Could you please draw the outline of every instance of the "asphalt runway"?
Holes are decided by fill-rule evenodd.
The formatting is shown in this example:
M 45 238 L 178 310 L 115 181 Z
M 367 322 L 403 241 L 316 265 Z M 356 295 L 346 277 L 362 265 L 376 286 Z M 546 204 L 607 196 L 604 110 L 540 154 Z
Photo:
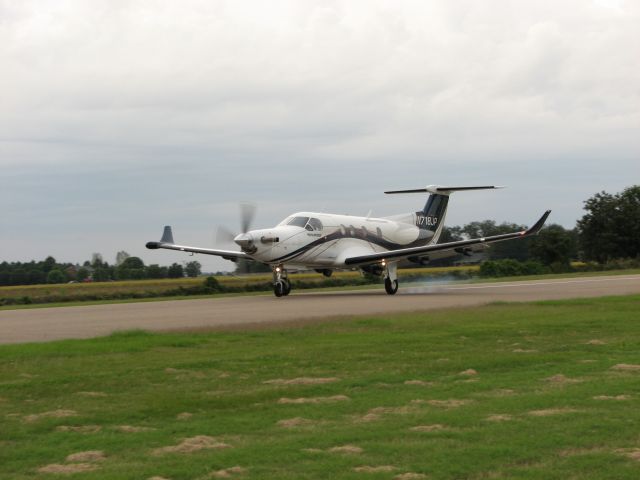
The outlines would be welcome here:
M 464 284 L 455 282 L 448 284 L 436 283 L 418 286 L 405 283 L 394 297 L 387 295 L 382 286 L 372 290 L 308 293 L 294 291 L 289 297 L 277 298 L 271 295 L 100 305 L 0 311 L 0 343 L 38 342 L 74 338 L 87 338 L 106 335 L 118 330 L 143 329 L 153 331 L 214 329 L 248 329 L 288 323 L 303 323 L 342 316 L 421 311 L 458 307 L 476 306 L 498 301 L 512 302 L 632 294 L 640 294 L 640 275 L 626 275 L 550 280 Z

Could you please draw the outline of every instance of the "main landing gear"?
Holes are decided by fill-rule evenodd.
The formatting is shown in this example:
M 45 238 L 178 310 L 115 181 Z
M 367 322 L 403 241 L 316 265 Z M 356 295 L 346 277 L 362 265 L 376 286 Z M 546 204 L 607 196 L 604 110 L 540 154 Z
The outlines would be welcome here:
M 288 296 L 291 290 L 291 285 L 286 270 L 282 266 L 278 266 L 273 269 L 273 283 L 274 293 L 276 297 Z
M 398 288 L 397 269 L 397 265 L 395 262 L 391 263 L 387 263 L 383 261 L 384 273 L 384 283 L 387 294 L 393 295 L 397 292 Z

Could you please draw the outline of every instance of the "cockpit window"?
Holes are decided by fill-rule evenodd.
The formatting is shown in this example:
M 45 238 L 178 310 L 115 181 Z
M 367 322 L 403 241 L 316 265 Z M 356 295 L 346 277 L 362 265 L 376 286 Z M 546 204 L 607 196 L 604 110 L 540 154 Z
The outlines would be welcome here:
M 324 228 L 320 220 L 316 218 L 310 218 L 307 223 L 305 227 L 307 230 L 312 231 L 320 231 Z
M 309 219 L 309 217 L 293 217 L 288 223 L 288 225 L 302 227 L 304 228 L 307 223 Z

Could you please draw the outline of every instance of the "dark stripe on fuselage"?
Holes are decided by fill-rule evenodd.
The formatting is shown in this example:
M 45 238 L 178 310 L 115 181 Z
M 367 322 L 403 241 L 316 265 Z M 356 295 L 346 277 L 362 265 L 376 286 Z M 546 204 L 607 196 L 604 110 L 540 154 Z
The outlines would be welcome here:
M 389 250 L 393 250 L 401 248 L 407 248 L 423 246 L 428 244 L 432 237 L 424 238 L 419 238 L 408 244 L 404 245 L 388 241 L 383 238 L 379 237 L 368 232 L 365 235 L 362 229 L 352 229 L 346 226 L 346 234 L 339 230 L 322 237 L 286 255 L 266 261 L 268 263 L 281 262 L 279 261 L 290 260 L 326 242 L 347 238 L 359 239 L 376 245 Z M 351 235 L 352 232 L 357 234 Z

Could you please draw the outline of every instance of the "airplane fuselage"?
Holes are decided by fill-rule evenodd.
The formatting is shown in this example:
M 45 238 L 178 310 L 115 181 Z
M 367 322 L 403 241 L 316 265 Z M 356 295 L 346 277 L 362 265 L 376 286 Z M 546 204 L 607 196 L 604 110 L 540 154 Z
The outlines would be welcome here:
M 285 264 L 292 267 L 303 266 L 309 268 L 338 268 L 345 267 L 345 258 L 410 247 L 425 246 L 437 238 L 432 231 L 419 228 L 415 223 L 421 219 L 415 214 L 411 213 L 394 217 L 384 218 L 363 217 L 311 212 L 298 212 L 288 217 L 275 227 L 266 229 L 255 230 L 239 235 L 235 240 L 248 255 L 261 262 L 273 265 Z

